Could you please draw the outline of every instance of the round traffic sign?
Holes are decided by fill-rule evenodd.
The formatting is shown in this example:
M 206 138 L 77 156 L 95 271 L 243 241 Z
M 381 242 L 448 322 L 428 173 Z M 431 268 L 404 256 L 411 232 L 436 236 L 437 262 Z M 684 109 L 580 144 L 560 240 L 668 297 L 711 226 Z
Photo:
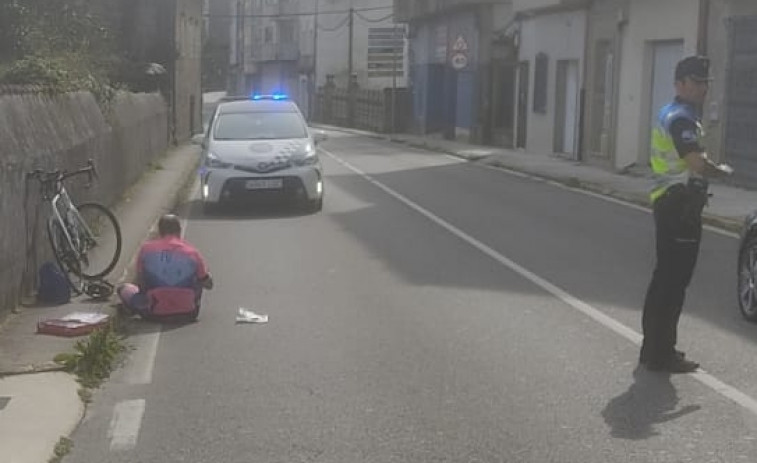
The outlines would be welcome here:
M 451 60 L 451 64 L 454 69 L 459 70 L 464 69 L 468 64 L 468 59 L 466 55 L 462 53 L 457 53 L 452 56 Z

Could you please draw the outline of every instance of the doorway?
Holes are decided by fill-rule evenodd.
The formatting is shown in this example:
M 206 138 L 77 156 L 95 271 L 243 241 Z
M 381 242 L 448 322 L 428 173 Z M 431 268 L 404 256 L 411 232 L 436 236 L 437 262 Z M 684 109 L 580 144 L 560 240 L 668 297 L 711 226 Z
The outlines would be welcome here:
M 526 148 L 528 109 L 528 102 L 530 82 L 530 63 L 526 61 L 518 63 L 518 82 L 517 105 L 517 121 L 516 148 Z
M 567 154 L 574 158 L 577 154 L 577 137 L 579 110 L 579 60 L 559 60 L 557 64 L 557 77 L 554 148 L 554 152 Z
M 649 161 L 649 147 L 651 143 L 651 128 L 657 124 L 658 116 L 662 107 L 673 101 L 675 95 L 674 80 L 675 68 L 678 62 L 683 58 L 684 44 L 682 40 L 653 42 L 652 47 L 651 92 L 649 112 L 649 121 L 647 125 L 648 135 L 645 144 L 642 148 L 644 162 Z

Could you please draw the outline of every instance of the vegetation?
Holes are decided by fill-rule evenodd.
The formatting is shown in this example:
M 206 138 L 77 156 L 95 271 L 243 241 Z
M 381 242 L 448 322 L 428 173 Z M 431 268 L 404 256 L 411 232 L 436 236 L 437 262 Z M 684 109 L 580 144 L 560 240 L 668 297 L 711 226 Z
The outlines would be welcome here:
M 109 325 L 95 331 L 87 338 L 77 341 L 74 346 L 74 352 L 60 354 L 55 357 L 55 362 L 63 365 L 66 371 L 76 374 L 81 385 L 86 388 L 98 387 L 103 381 L 109 377 L 119 357 L 126 349 L 123 338 L 115 332 L 112 326 Z
M 39 85 L 53 93 L 81 90 L 91 91 L 101 104 L 109 101 L 117 88 L 125 85 L 124 70 L 130 66 L 122 47 L 120 18 L 124 0 L 0 0 L 0 84 Z
M 73 448 L 73 444 L 72 440 L 67 437 L 61 437 L 54 447 L 54 452 L 53 457 L 49 458 L 49 463 L 60 463 L 65 456 L 70 453 L 71 449 Z

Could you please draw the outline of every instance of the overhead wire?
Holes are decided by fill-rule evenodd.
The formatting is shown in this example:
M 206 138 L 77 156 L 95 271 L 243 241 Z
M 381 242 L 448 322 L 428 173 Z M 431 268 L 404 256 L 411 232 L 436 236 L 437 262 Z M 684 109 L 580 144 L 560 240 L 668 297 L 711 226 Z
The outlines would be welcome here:
M 386 6 L 382 7 L 369 7 L 344 10 L 333 10 L 313 12 L 286 13 L 272 14 L 244 14 L 240 15 L 234 14 L 215 14 L 207 13 L 202 15 L 203 17 L 212 18 L 236 18 L 240 17 L 253 18 L 269 18 L 292 17 L 324 15 L 348 14 L 351 12 L 357 13 L 362 12 L 377 11 L 393 9 L 393 6 Z
M 394 17 L 394 13 L 392 13 L 386 16 L 379 18 L 368 18 L 360 13 L 356 11 L 356 16 L 362 20 L 369 23 L 376 23 L 383 22 L 393 17 Z

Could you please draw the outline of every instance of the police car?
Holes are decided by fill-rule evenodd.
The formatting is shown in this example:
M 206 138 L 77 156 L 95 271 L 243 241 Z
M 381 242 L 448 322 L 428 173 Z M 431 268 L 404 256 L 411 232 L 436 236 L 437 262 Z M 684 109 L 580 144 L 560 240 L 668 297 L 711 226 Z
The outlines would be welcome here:
M 202 165 L 200 172 L 202 202 L 206 211 L 213 211 L 219 204 L 257 204 L 271 200 L 283 200 L 300 204 L 309 212 L 317 212 L 322 209 L 324 189 L 323 184 L 322 168 L 315 144 L 327 139 L 324 132 L 311 133 L 302 114 L 296 104 L 284 94 L 222 98 L 210 119 L 206 133 L 196 136 L 193 141 L 202 145 Z

